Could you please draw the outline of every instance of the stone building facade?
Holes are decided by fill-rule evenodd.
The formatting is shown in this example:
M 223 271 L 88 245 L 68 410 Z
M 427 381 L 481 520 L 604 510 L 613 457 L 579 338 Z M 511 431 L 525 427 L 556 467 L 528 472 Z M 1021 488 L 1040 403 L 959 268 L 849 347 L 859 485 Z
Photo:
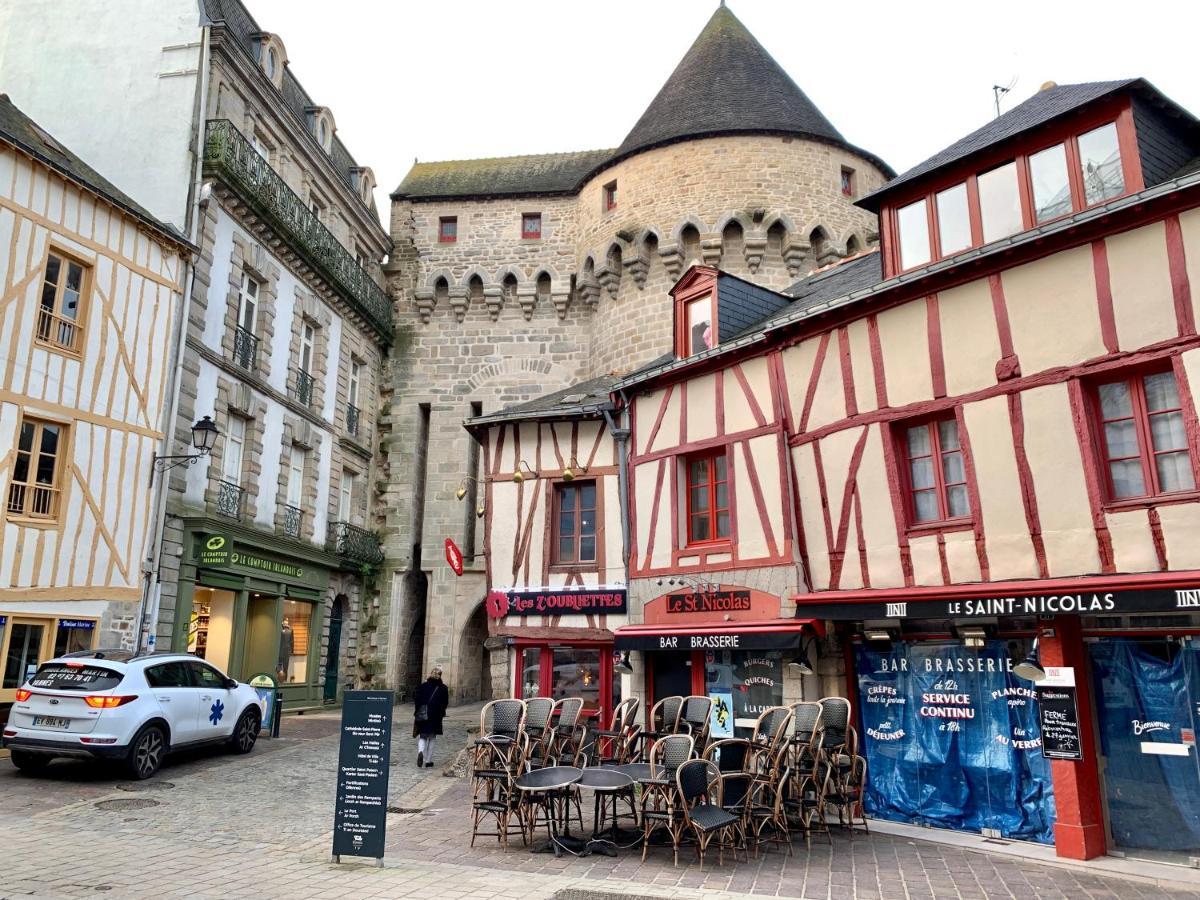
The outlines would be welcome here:
M 672 350 L 672 312 L 667 291 L 691 262 L 707 262 L 779 289 L 840 258 L 867 250 L 877 241 L 874 217 L 853 204 L 893 174 L 883 161 L 848 143 L 735 17 L 723 5 L 714 14 L 675 71 L 619 147 L 598 151 L 416 164 L 392 196 L 391 232 L 395 247 L 386 273 L 399 320 L 412 334 L 405 353 L 393 356 L 386 378 L 384 430 L 388 472 L 383 505 L 389 609 L 387 675 L 399 688 L 411 684 L 426 664 L 448 664 L 451 687 L 466 701 L 488 692 L 476 676 L 463 685 L 458 673 L 479 670 L 463 656 L 487 630 L 483 602 L 489 581 L 471 498 L 456 499 L 461 484 L 473 493 L 479 473 L 479 449 L 462 429 L 462 421 L 596 376 L 628 373 Z M 467 572 L 456 578 L 441 560 L 446 537 L 463 546 Z

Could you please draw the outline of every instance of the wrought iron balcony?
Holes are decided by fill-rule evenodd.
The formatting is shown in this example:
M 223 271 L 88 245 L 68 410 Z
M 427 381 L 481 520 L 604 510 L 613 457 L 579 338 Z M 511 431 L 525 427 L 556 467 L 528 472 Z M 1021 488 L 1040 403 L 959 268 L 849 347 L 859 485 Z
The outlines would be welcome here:
M 347 433 L 352 436 L 357 436 L 359 432 L 359 426 L 360 412 L 359 408 L 352 404 L 347 404 L 345 420 Z
M 227 119 L 207 121 L 204 163 L 206 173 L 219 177 L 298 253 L 335 287 L 388 343 L 393 335 L 392 306 L 386 294 L 266 161 Z
M 304 512 L 300 508 L 286 504 L 283 508 L 284 517 L 283 530 L 285 535 L 294 538 L 299 538 L 301 534 Z
M 217 513 L 235 519 L 241 519 L 243 512 L 243 504 L 246 491 L 238 484 L 226 481 L 218 481 L 218 493 L 215 504 Z
M 313 397 L 313 392 L 315 380 L 311 374 L 301 369 L 297 369 L 295 373 L 296 375 L 296 384 L 295 388 L 297 401 L 305 406 L 311 406 Z
M 373 533 L 345 522 L 329 522 L 327 534 L 327 549 L 346 559 L 373 565 L 383 564 L 384 556 L 378 539 Z
M 234 336 L 233 359 L 235 363 L 248 370 L 253 370 L 256 365 L 256 359 L 259 340 L 256 335 L 239 326 L 235 328 Z

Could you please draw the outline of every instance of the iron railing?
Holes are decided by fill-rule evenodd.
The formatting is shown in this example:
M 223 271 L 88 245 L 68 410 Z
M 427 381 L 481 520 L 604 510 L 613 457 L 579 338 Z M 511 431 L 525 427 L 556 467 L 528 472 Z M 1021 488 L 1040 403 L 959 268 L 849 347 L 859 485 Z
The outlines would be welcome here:
M 295 389 L 298 402 L 305 406 L 311 406 L 313 397 L 313 392 L 315 380 L 310 373 L 300 369 L 296 369 L 296 385 Z
M 357 436 L 359 429 L 360 412 L 359 408 L 352 404 L 347 404 L 345 417 L 347 433 L 352 436 Z
M 304 512 L 300 508 L 289 505 L 283 507 L 284 516 L 283 529 L 285 535 L 291 537 L 296 538 L 300 537 L 303 521 Z
M 242 518 L 245 491 L 241 486 L 235 483 L 226 481 L 218 481 L 218 492 L 215 506 L 216 512 L 230 518 L 238 519 Z
M 222 179 L 278 233 L 301 256 L 336 287 L 347 302 L 390 344 L 393 335 L 392 306 L 386 294 L 303 202 L 242 135 L 229 120 L 219 119 L 207 122 L 204 163 L 206 172 Z
M 327 531 L 327 549 L 346 559 L 376 565 L 382 564 L 384 557 L 379 540 L 373 533 L 345 522 L 330 522 Z
M 254 370 L 256 363 L 257 351 L 259 340 L 254 334 L 239 326 L 234 331 L 233 361 L 247 370 Z

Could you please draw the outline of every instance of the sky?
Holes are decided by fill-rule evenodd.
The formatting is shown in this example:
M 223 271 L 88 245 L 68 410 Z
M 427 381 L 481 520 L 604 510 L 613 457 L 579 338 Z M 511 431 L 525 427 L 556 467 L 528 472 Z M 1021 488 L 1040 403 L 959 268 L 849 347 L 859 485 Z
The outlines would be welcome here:
M 316 102 L 332 109 L 340 137 L 360 164 L 372 166 L 379 183 L 376 200 L 386 224 L 390 194 L 417 159 L 428 161 L 616 147 L 631 129 L 716 8 L 717 0 L 337 0 L 243 0 L 262 29 L 281 35 L 293 73 Z M 1200 79 L 1195 76 L 1200 3 L 1039 0 L 908 2 L 809 3 L 798 0 L 728 0 L 728 5 L 850 143 L 871 151 L 902 172 L 994 117 L 993 85 L 1012 86 L 1001 102 L 1003 111 L 1026 99 L 1048 80 L 1065 83 L 1143 76 L 1185 108 L 1200 114 Z

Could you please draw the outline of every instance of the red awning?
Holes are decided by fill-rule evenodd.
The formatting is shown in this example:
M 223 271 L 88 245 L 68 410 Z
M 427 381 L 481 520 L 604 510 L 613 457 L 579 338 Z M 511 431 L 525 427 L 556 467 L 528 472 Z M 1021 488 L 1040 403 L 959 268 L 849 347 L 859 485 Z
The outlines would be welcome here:
M 690 625 L 627 625 L 617 628 L 614 633 L 615 650 L 663 650 L 750 649 L 756 650 L 787 649 L 797 647 L 805 628 L 819 634 L 824 632 L 823 622 L 816 619 L 791 618 L 753 621 L 740 621 Z

